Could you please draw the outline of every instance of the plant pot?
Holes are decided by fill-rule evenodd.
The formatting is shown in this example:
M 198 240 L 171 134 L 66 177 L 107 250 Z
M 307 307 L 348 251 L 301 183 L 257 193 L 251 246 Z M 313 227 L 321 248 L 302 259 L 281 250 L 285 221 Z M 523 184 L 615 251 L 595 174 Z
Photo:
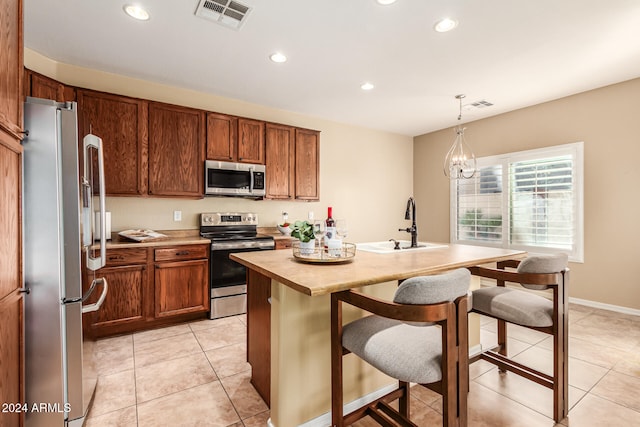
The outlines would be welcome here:
M 311 240 L 307 242 L 300 241 L 299 244 L 300 250 L 300 254 L 305 255 L 311 255 L 314 253 L 315 249 L 315 240 Z

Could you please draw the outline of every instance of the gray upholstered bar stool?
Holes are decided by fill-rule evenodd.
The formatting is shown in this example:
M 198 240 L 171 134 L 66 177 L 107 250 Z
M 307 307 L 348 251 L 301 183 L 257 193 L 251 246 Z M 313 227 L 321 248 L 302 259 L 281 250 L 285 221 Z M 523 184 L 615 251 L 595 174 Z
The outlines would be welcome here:
M 443 426 L 467 426 L 468 363 L 467 304 L 470 273 L 465 269 L 458 269 L 439 275 L 417 277 L 405 280 L 396 291 L 393 302 L 380 300 L 354 291 L 345 291 L 332 294 L 331 311 L 332 426 L 349 425 L 368 414 L 381 425 L 416 426 L 410 420 L 410 383 L 419 383 L 443 395 Z M 387 375 L 399 380 L 398 388 L 373 402 L 343 416 L 343 396 L 342 357 L 349 353 L 353 353 Z M 374 314 L 342 326 L 342 303 L 353 305 Z M 392 408 L 388 403 L 399 398 L 399 412 Z
M 568 410 L 568 288 L 569 280 L 568 257 L 564 254 L 530 256 L 521 261 L 504 261 L 497 264 L 497 269 L 474 267 L 470 269 L 473 275 L 495 279 L 498 286 L 481 288 L 473 291 L 472 311 L 497 319 L 498 329 L 498 347 L 483 352 L 479 357 L 498 366 L 502 372 L 511 371 L 537 383 L 552 389 L 554 406 L 553 419 L 558 422 L 567 416 Z M 553 372 L 552 376 L 510 360 L 507 356 L 507 322 L 553 335 Z M 551 290 L 549 299 L 531 292 L 504 286 L 507 281 L 532 290 Z

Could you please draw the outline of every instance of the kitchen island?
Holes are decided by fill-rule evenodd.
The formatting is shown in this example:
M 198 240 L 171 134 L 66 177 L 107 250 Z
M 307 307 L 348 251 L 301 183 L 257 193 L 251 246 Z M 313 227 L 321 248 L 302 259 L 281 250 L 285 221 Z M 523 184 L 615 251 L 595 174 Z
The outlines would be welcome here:
M 447 245 L 426 250 L 407 250 L 396 253 L 381 254 L 359 251 L 351 263 L 326 265 L 298 263 L 289 250 L 239 253 L 229 256 L 248 268 L 247 350 L 249 362 L 252 366 L 252 382 L 271 409 L 271 425 L 281 427 L 329 425 L 330 391 L 330 293 L 359 287 L 361 292 L 382 298 L 391 299 L 398 280 L 421 275 L 435 274 L 453 269 L 524 257 L 526 252 L 511 250 L 461 245 Z M 383 394 L 394 381 L 355 357 L 347 356 L 344 361 L 345 403 L 364 398 L 373 399 Z M 361 310 L 344 310 L 343 317 L 346 323 L 362 316 Z M 470 333 L 477 333 L 470 341 L 471 346 L 478 343 L 479 323 L 470 324 Z

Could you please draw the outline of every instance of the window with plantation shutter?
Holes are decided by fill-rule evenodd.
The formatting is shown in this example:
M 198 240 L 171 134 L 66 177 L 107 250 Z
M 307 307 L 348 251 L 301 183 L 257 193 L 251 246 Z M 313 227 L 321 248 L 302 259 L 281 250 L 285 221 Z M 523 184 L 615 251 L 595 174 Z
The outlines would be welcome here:
M 532 252 L 566 252 L 572 261 L 583 262 L 583 192 L 582 188 L 583 142 L 483 158 L 478 158 L 478 169 L 474 178 L 451 181 L 451 242 L 522 249 Z

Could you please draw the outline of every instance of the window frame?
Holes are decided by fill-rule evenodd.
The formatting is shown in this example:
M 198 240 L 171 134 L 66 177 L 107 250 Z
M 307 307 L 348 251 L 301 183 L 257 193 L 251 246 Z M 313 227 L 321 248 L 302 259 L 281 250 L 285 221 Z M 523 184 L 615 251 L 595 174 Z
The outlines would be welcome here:
M 458 180 L 451 180 L 450 185 L 450 243 L 522 250 L 532 253 L 553 253 L 562 252 L 568 255 L 570 261 L 584 263 L 584 143 L 581 141 L 567 144 L 482 157 L 477 158 L 477 170 L 486 167 L 499 165 L 502 169 L 502 232 L 501 241 L 494 242 L 463 239 L 458 239 Z M 570 155 L 573 161 L 572 178 L 573 196 L 576 211 L 573 220 L 575 235 L 571 250 L 566 250 L 541 246 L 518 244 L 511 244 L 510 227 L 511 220 L 510 209 L 511 181 L 509 175 L 509 166 L 514 163 L 559 156 Z

